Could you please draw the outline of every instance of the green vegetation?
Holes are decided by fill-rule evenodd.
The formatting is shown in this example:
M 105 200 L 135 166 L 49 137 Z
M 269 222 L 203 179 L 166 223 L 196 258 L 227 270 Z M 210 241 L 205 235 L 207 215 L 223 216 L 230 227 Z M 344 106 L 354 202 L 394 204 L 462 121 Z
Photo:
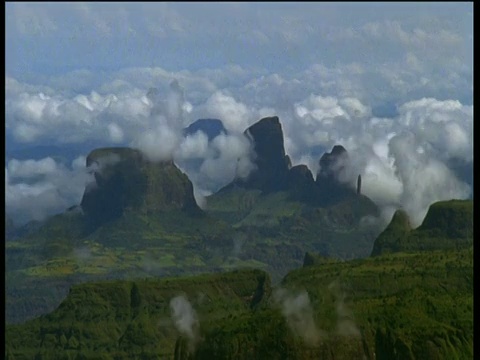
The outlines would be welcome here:
M 357 359 L 370 358 L 385 359 L 473 359 L 473 248 L 466 249 L 390 254 L 345 262 L 326 261 L 291 271 L 278 286 L 272 290 L 268 274 L 257 270 L 246 270 L 184 278 L 152 279 L 134 281 L 111 281 L 73 286 L 65 301 L 52 313 L 19 325 L 6 325 L 6 359 L 33 358 L 62 359 L 66 358 L 145 359 L 175 358 L 180 359 L 266 359 Z M 198 336 L 193 340 L 176 329 L 171 315 L 170 300 L 183 294 L 196 311 L 198 320 Z M 302 331 L 305 327 L 310 333 Z
M 252 311 L 263 305 L 267 296 L 270 292 L 270 282 L 267 274 L 256 269 L 217 274 L 212 274 L 186 278 L 149 279 L 133 281 L 109 281 L 73 286 L 67 297 L 54 312 L 19 325 L 6 325 L 6 359 L 33 358 L 57 359 L 98 358 L 145 359 L 172 358 L 176 340 L 180 333 L 172 319 L 170 301 L 177 296 L 184 296 L 195 310 L 201 332 L 205 331 L 215 325 L 219 320 Z
M 421 226 L 416 229 L 412 229 L 407 214 L 402 210 L 397 210 L 388 226 L 379 236 L 375 242 L 372 254 L 374 256 L 386 253 L 402 251 L 423 251 L 427 250 L 461 248 L 468 247 L 473 244 L 473 200 L 452 200 L 437 202 L 431 205 L 427 214 Z
M 216 328 L 205 335 L 205 340 L 193 351 L 175 359 L 222 359 L 227 358 L 248 359 L 319 359 L 473 359 L 473 248 L 461 250 L 425 252 L 414 254 L 402 253 L 346 262 L 326 263 L 309 266 L 290 272 L 280 285 L 295 301 L 280 303 L 271 295 L 268 308 L 254 314 L 246 314 L 238 319 L 223 319 Z M 296 321 L 308 329 L 308 319 L 313 319 L 314 326 L 310 326 L 310 335 L 290 327 L 282 314 L 288 306 L 294 317 L 290 321 Z M 311 314 L 305 311 L 300 295 L 306 291 L 312 310 Z

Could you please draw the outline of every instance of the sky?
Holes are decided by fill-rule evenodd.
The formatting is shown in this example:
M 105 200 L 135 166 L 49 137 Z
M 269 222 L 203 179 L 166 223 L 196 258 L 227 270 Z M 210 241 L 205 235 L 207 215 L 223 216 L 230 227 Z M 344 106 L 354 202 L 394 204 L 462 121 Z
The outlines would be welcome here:
M 387 221 L 400 206 L 409 213 L 415 225 L 420 225 L 430 204 L 436 201 L 472 197 L 473 155 L 473 2 L 406 3 L 287 2 L 165 3 L 44 3 L 6 2 L 5 78 L 6 152 L 5 172 L 6 211 L 18 223 L 40 220 L 80 203 L 86 184 L 92 180 L 85 168 L 85 158 L 92 146 L 132 146 L 141 149 L 153 160 L 173 159 L 193 182 L 197 201 L 207 208 L 204 197 L 238 176 L 247 176 L 253 167 L 251 146 L 242 134 L 245 128 L 266 116 L 278 115 L 284 132 L 286 151 L 294 164 L 306 164 L 316 176 L 320 155 L 339 143 L 349 151 L 355 174 L 362 173 L 362 191 L 380 206 Z M 210 140 L 201 132 L 185 138 L 181 129 L 200 118 L 220 118 L 228 132 Z M 39 151 L 39 146 L 53 146 L 76 156 L 67 159 Z M 13 150 L 26 149 L 21 157 Z M 190 167 L 192 159 L 199 165 Z M 234 165 L 239 158 L 241 166 Z

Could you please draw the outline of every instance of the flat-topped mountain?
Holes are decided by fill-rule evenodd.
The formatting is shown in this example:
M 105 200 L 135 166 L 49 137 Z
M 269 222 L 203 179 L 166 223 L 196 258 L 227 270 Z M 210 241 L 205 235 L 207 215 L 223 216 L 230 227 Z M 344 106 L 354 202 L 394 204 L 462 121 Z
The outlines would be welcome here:
M 193 191 L 193 186 L 188 177 L 177 168 L 172 161 L 152 163 L 139 150 L 127 148 L 104 148 L 92 151 L 87 157 L 86 165 L 93 173 L 96 182 L 86 188 L 81 202 L 81 206 L 90 223 L 96 226 L 119 217 L 129 210 L 135 210 L 145 214 L 156 212 L 175 210 L 181 210 L 192 213 L 201 211 L 194 198 Z

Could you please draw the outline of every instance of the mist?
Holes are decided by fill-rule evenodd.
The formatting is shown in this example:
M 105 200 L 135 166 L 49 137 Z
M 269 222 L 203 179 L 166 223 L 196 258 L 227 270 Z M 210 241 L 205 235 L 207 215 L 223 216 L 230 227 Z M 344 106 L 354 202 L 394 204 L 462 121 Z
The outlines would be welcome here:
M 360 337 L 360 332 L 354 320 L 354 317 L 352 312 L 347 305 L 345 301 L 346 297 L 346 293 L 345 292 L 337 281 L 335 281 L 329 284 L 328 289 L 334 294 L 335 298 L 335 308 L 337 316 L 337 322 L 335 330 L 336 333 L 342 336 Z
M 290 328 L 294 333 L 302 338 L 308 345 L 315 345 L 325 336 L 325 332 L 317 327 L 314 320 L 313 311 L 308 293 L 305 290 L 297 294 L 295 294 L 286 289 L 280 288 L 274 291 L 273 297 L 276 303 L 281 309 L 282 313 L 286 320 Z
M 172 319 L 176 328 L 180 333 L 188 338 L 189 342 L 189 346 L 194 347 L 198 340 L 199 334 L 199 323 L 196 311 L 193 308 L 191 304 L 185 296 L 180 295 L 175 297 L 170 300 L 170 306 Z
M 37 161 L 33 160 L 25 160 L 21 161 L 13 159 L 6 164 L 5 171 L 5 206 L 7 214 L 13 221 L 16 226 L 20 226 L 30 221 L 42 221 L 51 216 L 64 211 L 71 206 L 79 204 L 86 186 L 94 180 L 85 167 L 85 157 L 81 156 L 76 159 L 68 166 L 49 157 Z

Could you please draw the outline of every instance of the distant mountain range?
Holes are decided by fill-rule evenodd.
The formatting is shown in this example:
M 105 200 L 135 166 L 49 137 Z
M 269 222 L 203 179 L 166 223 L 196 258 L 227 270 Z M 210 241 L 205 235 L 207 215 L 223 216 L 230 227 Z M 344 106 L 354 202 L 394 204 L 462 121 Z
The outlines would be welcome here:
M 223 125 L 222 121 L 218 119 L 199 119 L 191 124 L 185 128 L 183 132 L 185 136 L 192 135 L 199 131 L 201 131 L 205 133 L 210 141 L 222 133 L 227 134 L 228 132 Z

